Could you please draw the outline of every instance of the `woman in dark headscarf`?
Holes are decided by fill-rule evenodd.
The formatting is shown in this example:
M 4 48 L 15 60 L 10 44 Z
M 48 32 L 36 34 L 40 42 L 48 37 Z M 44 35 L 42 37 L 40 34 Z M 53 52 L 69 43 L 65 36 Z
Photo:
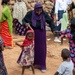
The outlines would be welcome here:
M 35 65 L 39 66 L 42 72 L 45 72 L 46 70 L 46 27 L 45 29 L 46 23 L 44 22 L 47 22 L 51 28 L 52 32 L 54 31 L 55 25 L 54 27 L 54 23 L 51 18 L 52 17 L 49 17 L 47 13 L 44 11 L 43 12 L 43 7 L 42 6 L 39 2 L 35 4 L 34 9 L 34 10 L 28 12 L 22 21 L 23 23 L 23 25 L 28 26 L 26 27 L 31 26 L 33 28 L 35 35 L 35 39 L 34 37 L 35 41 L 34 52 L 34 65 Z

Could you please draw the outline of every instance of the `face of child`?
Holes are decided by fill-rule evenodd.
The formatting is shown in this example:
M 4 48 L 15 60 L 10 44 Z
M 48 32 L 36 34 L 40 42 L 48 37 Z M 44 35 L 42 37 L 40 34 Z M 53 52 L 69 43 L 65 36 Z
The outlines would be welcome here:
M 33 39 L 33 33 L 29 33 L 28 32 L 27 37 L 29 40 Z

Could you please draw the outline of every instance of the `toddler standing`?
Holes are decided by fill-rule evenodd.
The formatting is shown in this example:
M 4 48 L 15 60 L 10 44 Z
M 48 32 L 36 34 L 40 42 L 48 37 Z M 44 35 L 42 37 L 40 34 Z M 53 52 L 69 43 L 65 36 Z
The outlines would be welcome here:
M 33 30 L 28 30 L 26 34 L 26 36 L 25 40 L 24 40 L 22 45 L 21 45 L 17 43 L 16 44 L 22 48 L 22 51 L 19 58 L 17 62 L 18 62 L 18 65 L 19 63 L 22 67 L 22 74 L 20 75 L 24 75 L 24 71 L 26 67 L 27 66 L 31 66 L 32 68 L 33 74 L 35 74 L 33 65 L 34 61 L 34 34 Z

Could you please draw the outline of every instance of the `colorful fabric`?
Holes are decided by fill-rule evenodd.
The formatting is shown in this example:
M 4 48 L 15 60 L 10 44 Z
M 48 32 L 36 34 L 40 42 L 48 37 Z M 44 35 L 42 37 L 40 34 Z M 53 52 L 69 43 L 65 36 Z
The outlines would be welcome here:
M 14 22 L 14 25 L 15 33 L 22 36 L 26 35 L 27 30 L 28 30 L 30 29 L 25 29 L 27 28 L 18 21 L 19 20 L 14 20 L 13 24 Z
M 0 18 L 0 22 L 2 22 L 6 20 L 7 20 L 9 29 L 10 34 L 12 34 L 12 19 L 11 12 L 8 6 L 6 4 L 3 8 L 2 13 L 2 17 Z
M 45 21 L 45 17 L 44 17 L 42 5 L 41 3 L 37 2 L 34 7 L 34 9 L 32 13 L 32 24 L 35 28 L 36 26 L 36 21 L 39 20 L 41 21 L 41 29 L 45 29 L 44 25 L 45 26 L 46 25 Z M 42 11 L 42 13 L 39 15 L 36 14 L 36 11 L 41 9 Z
M 24 2 L 22 1 L 23 2 L 18 2 L 18 1 L 14 4 L 13 17 L 14 18 L 18 19 L 18 20 L 22 25 L 22 20 L 26 14 L 27 12 L 27 8 Z
M 7 72 L 4 62 L 3 55 L 1 51 L 0 54 L 0 75 L 8 75 Z
M 1 32 L 1 36 L 4 42 L 4 45 L 7 46 L 13 46 L 12 36 L 9 31 L 8 22 L 6 21 L 4 21 L 0 24 L 2 25 L 1 29 L 2 28 Z
M 20 64 L 22 66 L 29 66 L 33 64 L 34 62 L 34 39 L 31 44 L 29 46 L 23 47 L 23 49 L 17 62 L 19 63 L 17 64 Z
M 26 37 L 22 45 L 22 47 L 26 46 L 25 47 L 30 45 L 34 39 L 34 36 L 33 37 L 30 41 L 27 37 L 28 32 L 29 33 L 33 33 L 33 35 L 34 35 L 34 31 L 32 30 L 28 30 L 26 34 Z
M 75 44 L 72 38 L 73 38 L 73 36 L 70 31 L 71 30 L 66 30 L 65 32 L 61 32 L 62 37 L 65 37 L 63 36 L 67 35 L 67 37 L 69 40 L 70 51 L 70 55 L 72 62 L 73 60 L 74 66 L 75 68 Z

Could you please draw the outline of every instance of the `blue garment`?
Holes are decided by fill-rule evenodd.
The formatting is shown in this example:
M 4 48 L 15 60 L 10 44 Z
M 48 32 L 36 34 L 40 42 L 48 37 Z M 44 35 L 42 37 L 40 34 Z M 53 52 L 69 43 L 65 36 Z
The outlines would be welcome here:
M 0 75 L 8 75 L 7 72 L 4 62 L 2 52 L 0 50 Z

